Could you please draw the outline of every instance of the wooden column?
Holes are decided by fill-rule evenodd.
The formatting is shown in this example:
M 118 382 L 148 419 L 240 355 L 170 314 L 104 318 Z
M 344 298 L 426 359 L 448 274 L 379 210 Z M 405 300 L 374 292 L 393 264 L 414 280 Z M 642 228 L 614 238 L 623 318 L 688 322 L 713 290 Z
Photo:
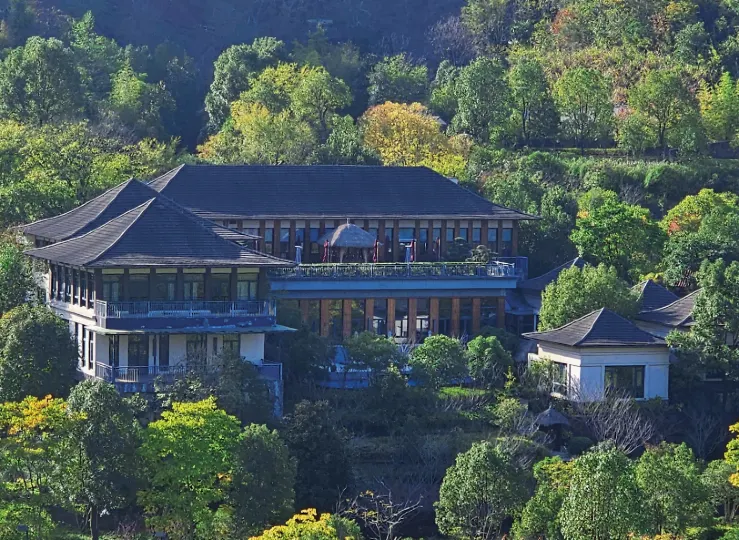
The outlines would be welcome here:
M 385 252 L 387 248 L 385 238 L 385 220 L 380 219 L 378 223 L 378 242 L 382 244 L 378 249 L 378 262 L 383 262 L 385 258 Z
M 415 343 L 417 340 L 416 328 L 417 314 L 417 298 L 408 298 L 408 333 L 409 339 L 411 343 Z
M 460 333 L 460 313 L 461 301 L 459 297 L 455 297 L 451 299 L 451 332 L 453 337 L 459 337 Z
M 433 233 L 433 220 L 429 220 L 427 230 L 427 241 L 428 243 L 426 256 L 431 260 L 437 260 L 433 255 L 434 251 L 436 247 L 435 240 Z
M 325 337 L 329 335 L 330 321 L 330 300 L 324 299 L 320 299 L 320 335 Z
M 434 335 L 439 333 L 439 298 L 430 298 L 429 303 L 429 316 L 430 332 Z
M 289 242 L 288 255 L 291 260 L 295 260 L 296 248 L 295 250 L 296 236 L 296 220 L 290 220 L 289 225 Z
M 488 247 L 488 221 L 486 220 L 482 220 L 481 225 L 481 233 L 480 244 L 485 246 Z
M 400 251 L 399 238 L 399 220 L 393 220 L 393 261 L 404 261 L 405 253 L 401 258 L 399 251 Z
M 512 256 L 518 256 L 518 234 L 519 230 L 518 225 L 519 221 L 514 221 L 512 231 L 512 253 L 511 251 Z
M 273 225 L 273 250 L 272 254 L 276 256 L 280 256 L 281 243 L 280 240 L 281 237 L 280 232 L 281 228 L 281 224 L 280 220 L 274 220 Z
M 455 220 L 453 221 L 454 231 L 454 240 L 455 240 L 460 237 L 460 222 L 459 220 Z
M 309 321 L 309 306 L 310 308 L 309 300 L 302 299 L 298 301 L 301 315 L 301 323 L 307 326 Z
M 393 298 L 387 298 L 387 332 L 391 333 L 394 338 L 395 335 L 395 316 L 396 300 Z
M 351 336 L 352 322 L 352 299 L 343 299 L 342 304 L 343 309 L 342 318 L 342 335 L 345 340 Z
M 505 297 L 498 297 L 497 300 L 497 328 L 505 328 Z
M 481 300 L 478 296 L 477 298 L 472 298 L 472 330 L 473 334 L 477 335 L 480 331 L 481 315 Z
M 374 319 L 374 298 L 369 298 L 365 300 L 365 305 L 364 322 L 365 330 L 372 332 L 374 329 L 373 323 Z

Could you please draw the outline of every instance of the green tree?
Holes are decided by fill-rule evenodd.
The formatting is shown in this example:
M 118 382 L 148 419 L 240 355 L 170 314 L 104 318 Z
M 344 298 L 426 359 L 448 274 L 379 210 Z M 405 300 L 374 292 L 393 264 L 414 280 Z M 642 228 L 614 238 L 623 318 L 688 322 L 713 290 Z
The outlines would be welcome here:
M 57 316 L 47 307 L 24 304 L 6 313 L 0 320 L 0 401 L 20 400 L 27 396 L 42 397 L 46 395 L 65 397 L 74 383 L 79 353 L 70 333 L 68 323 Z
M 0 238 L 0 317 L 6 312 L 25 303 L 34 296 L 38 288 L 34 280 L 32 269 L 28 259 L 23 254 L 21 247 L 9 238 Z
M 556 139 L 559 119 L 542 64 L 538 60 L 523 57 L 514 62 L 508 73 L 508 84 L 510 89 L 512 109 L 511 123 L 520 143 L 527 146 L 531 143 L 532 139 Z
M 331 76 L 325 68 L 317 67 L 308 70 L 304 70 L 294 91 L 291 96 L 291 105 L 296 115 L 311 123 L 320 141 L 325 141 L 328 136 L 331 122 L 338 110 L 348 107 L 351 103 L 352 99 L 351 91 L 344 81 Z
M 205 100 L 205 109 L 208 116 L 208 127 L 213 132 L 219 130 L 228 117 L 231 103 L 237 99 L 241 93 L 248 89 L 250 79 L 269 65 L 274 65 L 284 57 L 284 43 L 272 37 L 257 38 L 250 44 L 244 44 L 234 45 L 228 48 L 219 56 L 214 65 L 214 78 Z
M 609 80 L 598 70 L 590 68 L 571 68 L 562 74 L 554 86 L 554 98 L 561 115 L 562 127 L 565 135 L 571 139 L 583 153 L 586 146 L 598 142 L 606 141 L 610 134 L 613 118 L 613 106 L 611 98 L 612 89 Z
M 531 539 L 546 538 L 557 539 L 562 537 L 559 527 L 558 516 L 565 498 L 568 492 L 574 461 L 565 462 L 557 456 L 552 458 L 547 458 L 535 464 L 533 473 L 537 484 L 533 497 L 526 503 L 519 517 L 514 523 L 512 530 L 516 539 Z
M 489 388 L 499 385 L 504 380 L 504 375 L 513 364 L 512 358 L 509 352 L 504 349 L 500 341 L 495 336 L 479 336 L 469 342 L 466 352 L 468 371 L 470 375 L 477 383 Z
M 420 345 L 412 351 L 409 363 L 413 370 L 414 377 L 421 379 L 435 389 L 449 383 L 454 379 L 462 378 L 466 372 L 466 363 L 463 349 L 459 340 L 440 334 L 429 337 Z
M 435 505 L 437 526 L 443 534 L 456 538 L 479 538 L 488 539 L 497 537 L 504 520 L 517 514 L 523 507 L 528 497 L 528 473 L 517 466 L 512 460 L 509 454 L 488 441 L 473 444 L 470 450 L 457 456 L 455 463 L 447 471 L 442 482 L 438 501 Z
M 688 527 L 705 525 L 710 522 L 713 512 L 709 500 L 709 493 L 701 479 L 701 471 L 692 451 L 685 443 L 675 445 L 662 442 L 659 446 L 650 448 L 639 458 L 635 470 L 637 484 L 642 493 L 644 502 L 648 511 L 650 525 L 654 533 L 680 535 L 684 535 Z
M 385 57 L 374 66 L 368 76 L 369 84 L 368 89 L 369 105 L 377 105 L 387 102 L 404 103 L 425 102 L 429 88 L 429 79 L 427 66 L 423 64 L 414 64 L 406 54 L 399 54 L 391 57 Z
M 603 308 L 609 309 L 627 318 L 635 315 L 639 310 L 639 301 L 638 294 L 631 290 L 626 282 L 620 279 L 614 268 L 602 264 L 598 266 L 573 267 L 566 269 L 559 274 L 558 278 L 547 286 L 542 295 L 542 304 L 539 316 L 539 329 L 543 331 L 557 328 L 591 312 Z
M 318 157 L 318 163 L 323 164 L 352 165 L 377 165 L 381 164 L 377 155 L 364 145 L 362 133 L 352 117 L 348 115 L 338 116 L 331 118 L 329 135 L 319 150 Z
M 709 138 L 715 141 L 734 141 L 739 123 L 739 95 L 736 82 L 729 72 L 723 72 L 718 82 L 714 86 L 702 81 L 697 95 L 700 108 L 702 120 Z
M 517 4 L 506 0 L 467 0 L 466 5 L 462 6 L 461 17 L 462 22 L 472 37 L 477 49 L 483 51 L 490 47 L 507 45 L 511 37 L 512 29 L 511 12 L 515 11 Z
M 104 382 L 87 380 L 82 382 L 73 388 L 68 399 L 68 411 L 84 420 L 75 423 L 70 432 L 70 452 L 63 468 L 63 490 L 75 507 L 79 509 L 90 527 L 91 537 L 95 540 L 99 539 L 99 518 L 102 513 L 126 507 L 134 501 L 138 467 L 136 451 L 140 442 L 141 429 L 135 416 L 135 410 L 112 385 Z
M 651 219 L 649 210 L 639 206 L 609 200 L 600 206 L 580 215 L 576 222 L 576 228 L 571 234 L 571 239 L 581 255 L 616 268 L 621 277 L 631 276 L 636 278 L 653 270 L 661 251 L 664 240 L 664 236 L 657 223 Z
M 457 130 L 470 134 L 480 143 L 486 143 L 491 140 L 496 140 L 500 135 L 505 122 L 510 112 L 510 94 L 505 75 L 505 69 L 499 61 L 485 57 L 480 57 L 467 66 L 461 69 L 454 89 L 457 97 L 457 111 L 452 124 Z
M 644 532 L 642 513 L 642 498 L 636 482 L 635 466 L 625 454 L 613 447 L 599 447 L 584 454 L 574 462 L 570 479 L 570 486 L 558 516 L 564 540 L 602 540 L 614 538 L 625 538 L 634 533 Z
M 282 434 L 292 456 L 297 459 L 297 472 L 295 488 L 296 500 L 296 507 L 301 508 L 315 507 L 319 509 L 328 509 L 333 508 L 341 493 L 351 482 L 351 471 L 344 440 L 331 417 L 328 402 L 314 402 L 302 401 L 296 405 L 294 411 L 284 419 Z
M 459 68 L 455 66 L 446 59 L 440 63 L 434 80 L 431 85 L 431 92 L 429 102 L 429 108 L 436 114 L 443 118 L 448 122 L 452 120 L 457 110 L 456 80 L 459 74 Z
M 400 354 L 397 345 L 390 339 L 372 332 L 363 332 L 346 340 L 344 345 L 346 348 L 352 369 L 370 369 L 376 373 L 383 372 L 400 361 Z
M 317 518 L 317 513 L 315 509 L 306 509 L 289 519 L 285 525 L 280 525 L 264 531 L 262 535 L 255 537 L 255 540 L 299 540 L 303 539 L 320 540 L 362 540 L 362 535 L 359 526 L 352 520 L 335 515 L 327 514 L 322 514 Z
M 730 479 L 737 471 L 736 466 L 724 460 L 715 460 L 708 463 L 701 479 L 708 493 L 712 505 L 716 508 L 720 508 L 723 519 L 727 524 L 733 522 L 739 509 L 739 486 L 733 485 Z
M 230 530 L 230 512 L 225 504 L 231 482 L 230 475 L 233 466 L 234 452 L 239 440 L 240 426 L 236 418 L 217 408 L 214 397 L 195 403 L 173 403 L 171 411 L 164 411 L 160 419 L 149 424 L 144 433 L 144 439 L 139 451 L 144 464 L 148 485 L 138 492 L 138 500 L 147 512 L 149 526 L 165 532 L 174 539 L 219 537 Z
M 290 457 L 288 450 L 276 431 L 271 431 L 263 425 L 250 424 L 240 435 L 234 453 L 231 491 L 229 499 L 234 509 L 234 520 L 237 534 L 243 537 L 248 537 L 256 534 L 266 526 L 286 520 L 292 515 L 295 495 L 294 488 L 296 473 L 296 464 L 294 459 Z
M 730 192 L 716 192 L 712 189 L 703 188 L 695 195 L 689 195 L 670 209 L 660 222 L 660 226 L 669 234 L 681 232 L 695 233 L 699 232 L 703 221 L 713 212 L 719 211 L 725 214 L 739 210 L 739 196 Z M 729 219 L 724 215 L 721 219 Z
M 644 77 L 632 88 L 629 94 L 629 106 L 644 118 L 649 119 L 654 127 L 658 146 L 666 156 L 669 141 L 674 135 L 674 131 L 678 129 L 688 113 L 695 108 L 692 98 L 679 73 L 673 69 L 658 69 L 648 71 Z
M 0 117 L 8 118 L 37 125 L 71 119 L 78 115 L 80 108 L 81 87 L 79 75 L 74 64 L 72 52 L 60 41 L 54 38 L 44 39 L 38 36 L 32 36 L 24 46 L 11 50 L 0 64 Z

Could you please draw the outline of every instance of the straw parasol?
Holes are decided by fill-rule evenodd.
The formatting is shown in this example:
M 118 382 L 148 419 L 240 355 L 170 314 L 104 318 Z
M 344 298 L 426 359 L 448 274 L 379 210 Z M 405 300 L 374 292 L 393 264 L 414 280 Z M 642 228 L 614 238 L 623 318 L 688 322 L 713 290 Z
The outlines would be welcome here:
M 342 262 L 345 254 L 348 249 L 358 249 L 363 251 L 365 262 L 367 262 L 369 250 L 374 248 L 376 240 L 375 236 L 356 225 L 350 223 L 346 223 L 327 233 L 318 240 L 319 244 L 327 242 L 329 247 L 338 249 L 340 262 Z
M 569 425 L 569 422 L 565 416 L 561 413 L 555 409 L 550 407 L 538 415 L 535 421 L 536 424 L 543 427 L 549 427 L 557 425 Z

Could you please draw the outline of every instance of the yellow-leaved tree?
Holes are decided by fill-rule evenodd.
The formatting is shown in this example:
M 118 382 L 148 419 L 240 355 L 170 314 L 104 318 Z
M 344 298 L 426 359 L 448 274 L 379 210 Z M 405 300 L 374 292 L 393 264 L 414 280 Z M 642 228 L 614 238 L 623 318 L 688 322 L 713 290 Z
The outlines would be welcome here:
M 327 514 L 317 515 L 316 509 L 306 509 L 295 515 L 284 525 L 275 526 L 265 531 L 260 536 L 250 538 L 250 540 L 296 540 L 308 538 L 312 540 L 361 540 L 362 536 L 359 526 L 352 520 L 335 515 Z

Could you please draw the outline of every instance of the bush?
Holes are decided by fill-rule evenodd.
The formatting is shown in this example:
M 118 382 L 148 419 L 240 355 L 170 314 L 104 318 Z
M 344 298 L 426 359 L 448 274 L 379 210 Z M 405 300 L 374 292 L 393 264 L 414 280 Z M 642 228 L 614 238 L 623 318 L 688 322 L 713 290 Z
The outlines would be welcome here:
M 583 453 L 594 445 L 594 442 L 590 438 L 582 436 L 577 436 L 570 438 L 566 445 L 569 453 L 573 456 L 579 455 Z

